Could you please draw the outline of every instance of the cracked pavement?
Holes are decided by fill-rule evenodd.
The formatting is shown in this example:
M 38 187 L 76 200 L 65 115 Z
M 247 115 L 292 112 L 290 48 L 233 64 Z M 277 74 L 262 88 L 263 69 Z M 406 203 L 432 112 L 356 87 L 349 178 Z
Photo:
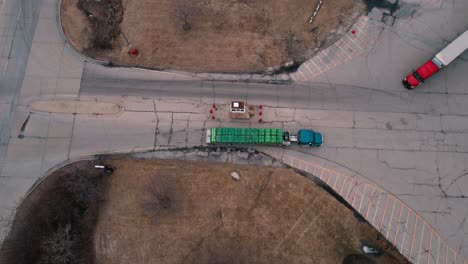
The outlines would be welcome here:
M 412 20 L 398 19 L 393 27 L 386 27 L 378 34 L 377 45 L 366 53 L 316 76 L 305 84 L 281 85 L 206 81 L 191 77 L 133 69 L 109 68 L 85 62 L 69 50 L 54 28 L 56 0 L 44 0 L 36 3 L 35 12 L 39 10 L 37 31 L 27 28 L 31 34 L 31 56 L 25 47 L 15 47 L 15 55 L 8 60 L 18 62 L 7 67 L 2 81 L 12 89 L 2 90 L 1 112 L 12 107 L 14 118 L 1 116 L 2 130 L 3 158 L 0 168 L 0 204 L 2 216 L 13 210 L 27 190 L 48 170 L 67 160 L 98 153 L 134 152 L 204 145 L 204 129 L 219 126 L 250 127 L 280 127 L 294 131 L 304 126 L 323 132 L 325 144 L 319 148 L 289 147 L 276 150 L 309 160 L 328 168 L 381 186 L 401 199 L 425 219 L 465 256 L 468 256 L 468 227 L 466 220 L 468 213 L 468 90 L 464 78 L 468 69 L 468 61 L 466 53 L 415 91 L 407 91 L 401 87 L 401 79 L 412 69 L 428 58 L 468 25 L 468 4 L 463 0 L 444 1 L 437 5 L 417 9 Z M 121 101 L 125 110 L 117 116 L 73 115 L 48 114 L 31 111 L 30 102 L 35 99 L 52 97 L 73 98 L 96 98 Z M 227 104 L 232 100 L 243 100 L 252 105 L 264 105 L 261 124 L 255 116 L 250 122 L 230 120 L 227 114 Z M 218 107 L 212 120 L 209 110 L 214 102 Z M 58 55 L 49 51 L 51 45 L 61 51 Z M 33 13 L 27 26 L 34 25 Z M 12 11 L 12 22 L 18 16 Z M 19 6 L 11 5 L 13 11 Z
M 315 159 L 320 163 L 344 169 L 347 174 L 362 177 L 383 187 L 400 198 L 413 208 L 446 237 L 463 250 L 466 246 L 465 236 L 468 229 L 463 223 L 467 212 L 467 195 L 468 179 L 465 175 L 467 163 L 467 147 L 468 137 L 465 126 L 468 122 L 467 112 L 462 108 L 448 105 L 452 94 L 433 95 L 425 93 L 414 95 L 405 90 L 399 91 L 397 97 L 394 92 L 379 91 L 357 87 L 335 85 L 333 89 L 323 84 L 280 86 L 260 84 L 245 84 L 198 82 L 182 83 L 178 86 L 172 86 L 170 90 L 164 89 L 164 82 L 139 83 L 133 80 L 119 80 L 118 86 L 112 86 L 105 79 L 102 83 L 98 80 L 87 78 L 86 67 L 80 95 L 96 97 L 106 96 L 112 97 L 113 89 L 119 91 L 124 87 L 134 87 L 131 91 L 127 89 L 127 98 L 134 98 L 138 92 L 144 91 L 146 97 L 158 97 L 161 92 L 165 99 L 154 100 L 155 104 L 173 102 L 193 115 L 197 112 L 200 120 L 197 129 L 191 132 L 195 139 L 178 140 L 189 146 L 203 143 L 203 129 L 213 126 L 281 127 L 293 131 L 303 127 L 310 127 L 323 133 L 326 143 L 320 148 L 314 149 L 291 146 L 291 150 L 300 151 L 304 157 Z M 212 103 L 216 102 L 218 106 L 229 103 L 232 98 L 264 105 L 261 124 L 254 118 L 251 123 L 228 120 L 227 110 L 215 112 L 217 120 L 210 120 L 209 110 Z M 180 125 L 172 126 L 172 134 L 186 137 L 186 118 Z M 191 97 L 192 103 L 179 97 L 182 93 L 190 94 L 192 90 L 197 91 L 197 95 Z M 165 122 L 174 124 L 168 115 Z M 464 95 L 457 95 L 457 101 L 461 101 Z M 228 88 L 232 93 L 226 95 Z M 114 72 L 118 69 L 107 69 Z M 291 109 L 288 105 L 297 106 Z M 419 98 L 426 95 L 425 99 Z

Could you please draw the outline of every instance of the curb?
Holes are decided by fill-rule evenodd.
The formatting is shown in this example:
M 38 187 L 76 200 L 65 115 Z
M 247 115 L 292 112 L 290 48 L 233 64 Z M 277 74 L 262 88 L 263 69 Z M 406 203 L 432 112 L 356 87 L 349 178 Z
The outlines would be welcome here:
M 241 82 L 267 83 L 270 84 L 291 84 L 293 81 L 289 73 L 284 73 L 271 75 L 265 74 L 237 74 L 215 73 L 196 73 L 174 70 L 158 70 L 147 67 L 144 67 L 136 65 L 127 65 L 117 64 L 110 61 L 97 60 L 87 56 L 77 50 L 69 41 L 64 32 L 61 21 L 61 8 L 63 0 L 59 0 L 58 3 L 56 21 L 59 28 L 59 32 L 67 47 L 69 47 L 73 52 L 84 60 L 92 63 L 104 66 L 111 67 L 133 68 L 138 69 L 142 69 L 157 72 L 169 73 L 186 76 L 198 78 L 203 80 L 216 81 Z

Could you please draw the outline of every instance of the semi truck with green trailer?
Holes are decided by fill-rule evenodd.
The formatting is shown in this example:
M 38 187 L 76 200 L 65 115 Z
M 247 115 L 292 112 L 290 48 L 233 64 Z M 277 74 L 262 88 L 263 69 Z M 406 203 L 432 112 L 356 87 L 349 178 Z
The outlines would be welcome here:
M 300 129 L 296 135 L 293 135 L 288 131 L 276 128 L 209 128 L 206 132 L 206 143 L 213 145 L 278 145 L 289 146 L 292 142 L 301 145 L 305 145 L 317 147 L 323 145 L 323 137 L 321 133 L 306 129 Z

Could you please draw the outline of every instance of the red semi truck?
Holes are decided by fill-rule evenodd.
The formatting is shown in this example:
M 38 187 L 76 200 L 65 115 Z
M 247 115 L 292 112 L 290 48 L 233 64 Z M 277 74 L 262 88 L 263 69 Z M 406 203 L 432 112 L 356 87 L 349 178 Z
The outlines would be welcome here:
M 408 89 L 412 89 L 425 81 L 428 78 L 450 63 L 468 48 L 468 30 L 467 30 L 453 41 L 430 60 L 429 60 L 416 70 L 415 70 L 402 81 L 403 85 Z

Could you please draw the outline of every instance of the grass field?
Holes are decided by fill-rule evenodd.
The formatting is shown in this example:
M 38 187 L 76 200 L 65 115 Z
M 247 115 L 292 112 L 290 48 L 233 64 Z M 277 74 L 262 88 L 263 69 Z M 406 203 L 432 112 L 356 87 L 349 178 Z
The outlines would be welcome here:
M 230 164 L 172 160 L 116 160 L 111 163 L 118 168 L 110 180 L 109 184 L 107 204 L 99 216 L 94 239 L 98 263 L 111 264 L 130 263 L 342 263 L 346 256 L 361 252 L 362 243 L 366 242 L 379 247 L 383 241 L 376 241 L 378 233 L 366 223 L 360 222 L 348 208 L 311 181 L 289 169 Z M 402 263 L 402 258 L 396 251 L 388 250 L 381 257 L 371 259 L 369 263 Z M 240 173 L 240 180 L 236 181 L 229 175 L 233 171 Z
M 102 17 L 109 15 L 107 6 L 121 0 L 103 0 L 99 2 L 83 0 L 78 0 L 88 4 L 86 15 L 77 8 L 77 0 L 64 0 L 61 9 L 63 30 L 73 46 L 82 52 L 94 58 L 111 61 L 118 64 L 135 65 L 162 69 L 166 68 L 199 72 L 263 72 L 269 67 L 276 67 L 290 61 L 300 62 L 311 56 L 316 49 L 326 46 L 342 34 L 365 8 L 361 0 L 339 0 L 325 1 L 312 24 L 307 23 L 320 0 L 225 0 L 221 1 L 205 0 L 122 0 L 123 17 L 120 27 L 122 33 L 112 38 L 112 50 L 98 50 L 94 48 L 90 39 L 102 32 L 93 32 L 91 25 L 92 20 L 105 21 Z M 128 55 L 129 46 L 124 37 L 139 50 L 139 55 L 135 57 Z M 190 24 L 190 30 L 184 30 L 185 21 Z

